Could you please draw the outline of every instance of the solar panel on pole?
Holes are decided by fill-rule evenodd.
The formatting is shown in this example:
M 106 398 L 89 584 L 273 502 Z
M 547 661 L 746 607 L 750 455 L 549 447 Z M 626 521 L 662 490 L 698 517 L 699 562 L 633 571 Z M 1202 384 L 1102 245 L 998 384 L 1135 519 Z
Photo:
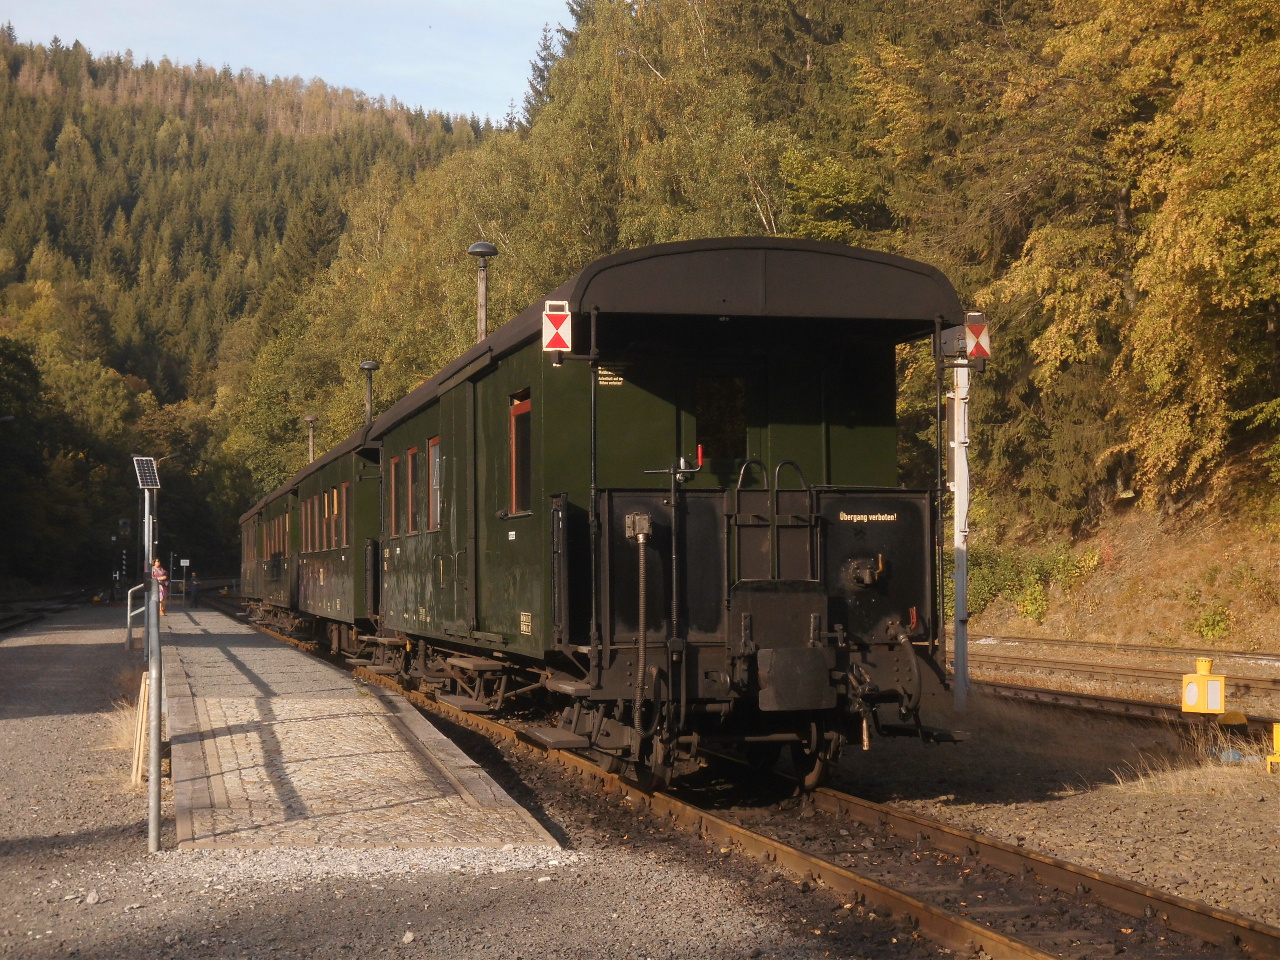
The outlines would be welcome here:
M 140 489 L 160 489 L 160 485 L 155 458 L 143 457 L 134 456 L 133 461 Z

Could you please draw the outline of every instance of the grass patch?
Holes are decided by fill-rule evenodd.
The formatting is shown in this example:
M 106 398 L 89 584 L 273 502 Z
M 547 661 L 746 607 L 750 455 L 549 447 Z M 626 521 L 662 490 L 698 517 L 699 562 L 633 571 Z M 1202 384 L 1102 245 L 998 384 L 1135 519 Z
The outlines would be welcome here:
M 1113 771 L 1117 786 L 1126 791 L 1146 796 L 1185 795 L 1210 795 L 1230 801 L 1256 801 L 1262 796 L 1280 794 L 1280 776 L 1267 773 L 1265 758 L 1270 751 L 1269 744 L 1226 731 L 1215 724 L 1210 723 L 1189 728 L 1179 728 L 1176 746 L 1163 750 L 1146 751 L 1135 761 L 1131 761 Z M 1244 759 L 1227 761 L 1223 757 Z

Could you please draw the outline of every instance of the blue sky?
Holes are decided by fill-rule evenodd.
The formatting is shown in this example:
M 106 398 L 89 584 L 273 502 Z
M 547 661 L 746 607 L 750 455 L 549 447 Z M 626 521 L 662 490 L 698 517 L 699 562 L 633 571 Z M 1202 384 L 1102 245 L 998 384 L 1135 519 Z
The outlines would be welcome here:
M 12 0 L 0 6 L 0 23 L 11 21 L 21 42 L 47 42 L 57 35 L 66 45 L 78 39 L 95 54 L 133 52 L 136 61 L 167 57 L 178 62 L 251 69 L 268 76 L 320 77 L 330 85 L 352 87 L 372 96 L 395 97 L 405 104 L 501 119 L 512 99 L 520 105 L 543 25 L 569 19 L 564 0 L 367 0 L 363 3 L 338 3 L 327 0 L 226 0 L 217 4 L 190 0 Z

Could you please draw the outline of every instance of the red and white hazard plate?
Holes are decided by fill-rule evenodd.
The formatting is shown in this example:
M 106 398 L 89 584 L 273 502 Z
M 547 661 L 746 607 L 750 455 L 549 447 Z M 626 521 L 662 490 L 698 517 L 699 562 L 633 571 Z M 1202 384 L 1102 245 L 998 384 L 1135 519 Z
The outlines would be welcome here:
M 542 345 L 544 351 L 557 351 L 572 352 L 572 329 L 571 316 L 567 301 L 546 301 L 544 306 L 542 332 Z

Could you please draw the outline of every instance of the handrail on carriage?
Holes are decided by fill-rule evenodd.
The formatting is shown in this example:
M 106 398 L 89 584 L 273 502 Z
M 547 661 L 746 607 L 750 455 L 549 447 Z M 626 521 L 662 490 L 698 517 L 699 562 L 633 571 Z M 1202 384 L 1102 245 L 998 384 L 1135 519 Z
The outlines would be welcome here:
M 768 489 L 769 479 L 768 471 L 766 466 L 760 459 L 750 458 L 745 461 L 740 469 L 736 490 L 740 491 L 746 478 L 747 469 L 753 464 L 759 467 L 766 490 Z
M 810 488 L 804 475 L 799 465 L 796 461 L 789 459 L 785 459 L 778 462 L 775 467 L 774 476 L 774 490 L 780 490 L 780 477 L 781 471 L 784 466 L 788 466 L 792 467 L 799 479 L 802 486 L 796 489 L 810 490 Z
M 143 582 L 129 589 L 126 596 L 126 604 L 127 614 L 124 645 L 126 649 L 133 649 L 133 618 L 144 613 L 146 608 L 144 599 L 144 604 L 135 610 L 132 605 L 133 595 L 138 591 L 145 589 L 147 583 Z

